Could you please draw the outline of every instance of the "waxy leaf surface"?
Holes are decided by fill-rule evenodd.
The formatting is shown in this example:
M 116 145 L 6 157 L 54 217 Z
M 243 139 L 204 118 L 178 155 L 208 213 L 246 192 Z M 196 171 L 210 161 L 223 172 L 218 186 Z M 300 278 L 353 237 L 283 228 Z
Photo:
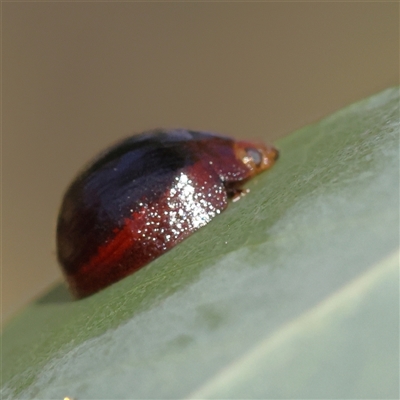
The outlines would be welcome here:
M 304 128 L 277 142 L 281 156 L 275 167 L 249 182 L 250 193 L 184 242 L 137 273 L 87 299 L 72 302 L 62 284 L 29 307 L 5 328 L 2 346 L 2 392 L 3 398 L 125 398 L 399 398 L 399 88 L 393 88 L 352 105 L 313 125 Z

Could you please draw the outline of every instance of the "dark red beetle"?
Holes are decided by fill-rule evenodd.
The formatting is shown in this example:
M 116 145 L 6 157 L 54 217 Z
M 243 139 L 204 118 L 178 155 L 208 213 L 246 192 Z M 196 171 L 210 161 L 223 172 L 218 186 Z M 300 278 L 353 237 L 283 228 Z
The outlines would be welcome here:
M 208 133 L 177 129 L 173 130 L 155 130 L 127 138 L 104 153 L 76 178 L 66 192 L 58 219 L 57 236 L 58 258 L 71 290 L 78 297 L 88 296 L 134 272 L 170 249 L 204 225 L 227 207 L 228 198 L 238 199 L 243 192 L 239 187 L 248 179 L 273 165 L 278 156 L 278 151 L 272 146 L 243 141 Z

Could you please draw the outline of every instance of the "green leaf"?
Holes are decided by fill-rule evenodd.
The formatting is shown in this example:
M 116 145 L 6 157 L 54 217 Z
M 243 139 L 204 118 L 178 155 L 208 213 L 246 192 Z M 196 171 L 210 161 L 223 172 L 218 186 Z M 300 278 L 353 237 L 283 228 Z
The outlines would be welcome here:
M 3 334 L 2 389 L 4 398 L 145 398 L 399 398 L 399 88 L 393 88 L 348 107 L 321 121 L 298 131 L 275 144 L 282 154 L 275 167 L 249 183 L 250 193 L 184 242 L 142 270 L 92 297 L 71 302 L 62 284 L 30 306 L 7 326 Z

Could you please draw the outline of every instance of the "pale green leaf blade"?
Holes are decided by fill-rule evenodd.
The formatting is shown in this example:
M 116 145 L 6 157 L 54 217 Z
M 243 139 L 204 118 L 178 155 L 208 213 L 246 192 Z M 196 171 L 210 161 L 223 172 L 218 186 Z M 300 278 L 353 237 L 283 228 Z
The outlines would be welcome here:
M 29 307 L 5 329 L 2 346 L 2 393 L 4 398 L 153 398 L 216 398 L 359 397 L 398 398 L 399 313 L 398 262 L 399 240 L 399 89 L 393 88 L 348 107 L 314 125 L 302 129 L 277 143 L 282 155 L 276 166 L 249 183 L 250 193 L 194 235 L 146 268 L 88 299 L 71 302 L 61 286 Z

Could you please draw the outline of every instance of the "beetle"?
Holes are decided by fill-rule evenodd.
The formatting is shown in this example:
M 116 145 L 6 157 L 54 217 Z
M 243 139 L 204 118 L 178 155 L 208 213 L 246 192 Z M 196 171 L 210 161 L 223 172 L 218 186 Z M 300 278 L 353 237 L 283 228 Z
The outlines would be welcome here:
M 246 193 L 240 188 L 248 179 L 272 166 L 278 158 L 278 152 L 273 146 L 238 140 L 212 133 L 180 129 L 157 129 L 126 138 L 103 153 L 76 177 L 67 190 L 63 199 L 57 225 L 57 256 L 72 293 L 78 298 L 86 297 L 133 273 L 173 247 L 206 224 L 228 206 L 228 199 L 236 200 Z

